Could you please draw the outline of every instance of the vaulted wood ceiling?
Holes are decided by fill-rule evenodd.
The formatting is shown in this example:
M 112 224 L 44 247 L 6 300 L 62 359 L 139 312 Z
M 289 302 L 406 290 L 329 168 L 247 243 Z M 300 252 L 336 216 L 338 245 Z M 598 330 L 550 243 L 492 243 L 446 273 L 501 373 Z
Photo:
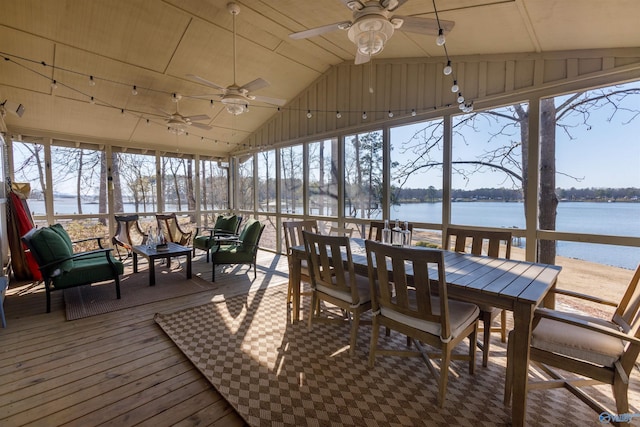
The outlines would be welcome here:
M 215 96 L 219 92 L 186 76 L 192 73 L 225 87 L 233 83 L 233 54 L 232 17 L 227 9 L 227 0 L 0 0 L 0 51 L 5 60 L 0 62 L 0 99 L 25 105 L 24 115 L 7 114 L 3 121 L 9 133 L 45 135 L 63 139 L 94 141 L 144 148 L 198 153 L 216 156 L 228 154 L 278 111 L 272 106 L 251 101 L 249 112 L 235 117 L 228 113 Z M 527 53 L 640 46 L 640 34 L 636 22 L 640 12 L 639 0 L 438 0 L 439 18 L 456 22 L 446 44 L 450 56 L 508 53 Z M 242 12 L 236 17 L 237 41 L 236 82 L 241 85 L 260 77 L 271 83 L 255 94 L 292 100 L 332 66 L 354 59 L 355 47 L 341 30 L 304 40 L 289 39 L 290 33 L 351 19 L 353 13 L 339 0 L 238 0 Z M 378 58 L 442 57 L 444 51 L 434 43 L 434 37 L 396 31 Z M 212 127 L 211 131 L 190 127 L 188 136 L 170 134 L 160 110 L 175 112 L 171 93 L 183 95 L 178 107 L 183 115 L 207 115 L 212 119 L 201 122 Z M 401 15 L 434 18 L 433 2 L 428 0 L 408 0 L 396 13 Z M 96 84 L 90 87 L 88 76 L 93 76 Z M 53 79 L 58 83 L 55 90 L 50 86 Z M 201 100 L 194 95 L 212 95 Z M 134 84 L 139 94 L 131 94 Z

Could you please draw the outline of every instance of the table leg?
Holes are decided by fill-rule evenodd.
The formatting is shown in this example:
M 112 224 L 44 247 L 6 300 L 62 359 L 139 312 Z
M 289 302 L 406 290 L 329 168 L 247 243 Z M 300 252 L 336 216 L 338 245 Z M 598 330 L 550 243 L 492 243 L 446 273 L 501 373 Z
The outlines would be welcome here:
M 301 258 L 293 256 L 292 273 L 290 276 L 291 283 L 291 287 L 293 294 L 293 303 L 292 305 L 293 315 L 292 317 L 294 322 L 300 321 L 300 316 L 301 282 L 300 278 L 301 274 Z
M 151 257 L 149 257 L 149 282 L 150 286 L 155 286 L 155 258 Z
M 135 252 L 133 252 L 133 272 L 136 273 L 138 272 L 138 254 Z
M 529 354 L 533 313 L 534 308 L 531 304 L 524 303 L 516 303 L 514 311 L 514 332 L 510 337 L 513 341 L 512 370 L 513 374 L 512 417 L 512 425 L 515 427 L 525 425 L 528 382 Z
M 192 277 L 192 257 L 191 252 L 188 252 L 187 255 L 187 267 L 186 265 L 187 271 L 187 279 L 191 279 Z

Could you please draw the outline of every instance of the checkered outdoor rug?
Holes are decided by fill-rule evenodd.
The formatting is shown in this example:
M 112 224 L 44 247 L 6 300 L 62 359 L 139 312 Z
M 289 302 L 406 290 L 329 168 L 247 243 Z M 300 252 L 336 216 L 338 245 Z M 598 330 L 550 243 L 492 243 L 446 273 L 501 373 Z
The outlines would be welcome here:
M 492 352 L 488 368 L 481 368 L 479 351 L 475 376 L 469 375 L 466 363 L 453 361 L 444 408 L 437 407 L 437 385 L 421 358 L 378 357 L 374 369 L 368 369 L 367 360 L 371 325 L 361 325 L 355 356 L 350 357 L 348 351 L 348 325 L 316 323 L 310 332 L 305 321 L 290 325 L 286 306 L 286 288 L 279 287 L 231 298 L 219 303 L 211 303 L 174 313 L 156 315 L 155 320 L 182 351 L 249 424 L 254 426 L 349 425 L 384 426 L 435 425 L 504 425 L 510 423 L 511 410 L 502 403 L 506 350 L 497 337 L 492 343 Z M 529 392 L 527 421 L 529 425 L 600 426 L 597 414 L 563 389 Z M 393 332 L 388 339 L 381 333 L 381 342 L 390 346 L 405 347 L 405 337 Z M 634 378 L 634 391 L 630 396 L 631 407 L 638 408 L 638 378 Z M 592 387 L 593 392 L 604 396 L 606 402 L 611 393 L 609 386 Z M 464 344 L 458 352 L 467 352 Z

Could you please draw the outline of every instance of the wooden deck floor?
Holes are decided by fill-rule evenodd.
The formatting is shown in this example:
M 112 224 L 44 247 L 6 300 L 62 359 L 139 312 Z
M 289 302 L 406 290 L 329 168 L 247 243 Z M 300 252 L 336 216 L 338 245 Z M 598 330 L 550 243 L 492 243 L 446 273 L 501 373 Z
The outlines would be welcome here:
M 173 425 L 186 426 L 236 426 L 245 425 L 243 420 L 156 325 L 152 317 L 158 312 L 170 312 L 208 302 L 212 297 L 209 292 L 181 297 L 78 320 L 66 321 L 62 292 L 53 293 L 51 314 L 44 313 L 45 297 L 43 287 L 19 287 L 19 294 L 12 283 L 5 304 L 8 327 L 0 330 L 0 426 L 83 426 L 109 425 L 118 426 L 147 425 L 156 427 Z M 221 291 L 226 296 L 282 283 L 288 272 L 285 258 L 261 250 L 259 254 L 258 280 L 252 281 L 254 272 L 245 275 L 247 266 L 238 266 L 238 274 L 216 274 Z M 194 272 L 203 271 L 203 278 L 209 279 L 211 264 L 205 264 L 203 256 L 194 260 Z

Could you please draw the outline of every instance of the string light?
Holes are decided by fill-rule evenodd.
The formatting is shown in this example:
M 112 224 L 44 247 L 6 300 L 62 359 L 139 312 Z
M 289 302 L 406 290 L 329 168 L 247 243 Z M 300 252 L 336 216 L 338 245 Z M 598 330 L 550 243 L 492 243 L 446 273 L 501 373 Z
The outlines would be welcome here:
M 451 90 L 453 93 L 459 92 L 459 87 L 457 83 L 457 80 L 454 80 L 452 85 Z
M 439 28 L 439 32 L 438 36 L 436 40 L 436 44 L 439 46 L 441 46 L 445 45 L 446 41 L 445 37 L 443 33 L 443 29 L 441 28 Z
M 310 110 L 308 110 L 306 116 L 309 119 L 311 119 L 313 116 Z
M 368 116 L 367 115 L 366 111 L 362 113 L 362 119 L 365 120 L 366 120 Z
M 54 90 L 58 88 L 57 82 L 56 80 L 52 80 L 51 84 L 51 88 L 54 89 Z
M 90 75 L 89 78 L 89 86 L 95 86 L 96 83 L 95 82 L 93 75 Z
M 449 60 L 447 60 L 447 64 L 444 68 L 443 71 L 444 75 L 450 75 L 452 72 L 451 61 Z
M 390 109 L 388 112 L 388 117 L 391 118 L 395 115 L 394 114 Z
M 90 97 L 90 102 L 91 104 L 95 104 L 95 100 L 93 96 Z
M 139 95 L 138 94 L 137 87 L 138 86 L 134 85 L 131 92 L 133 96 Z
M 343 116 L 342 115 L 339 110 L 338 112 L 337 110 L 336 114 L 336 118 L 339 119 Z
M 415 117 L 416 115 L 417 114 L 415 109 L 412 109 L 411 114 L 412 117 Z

